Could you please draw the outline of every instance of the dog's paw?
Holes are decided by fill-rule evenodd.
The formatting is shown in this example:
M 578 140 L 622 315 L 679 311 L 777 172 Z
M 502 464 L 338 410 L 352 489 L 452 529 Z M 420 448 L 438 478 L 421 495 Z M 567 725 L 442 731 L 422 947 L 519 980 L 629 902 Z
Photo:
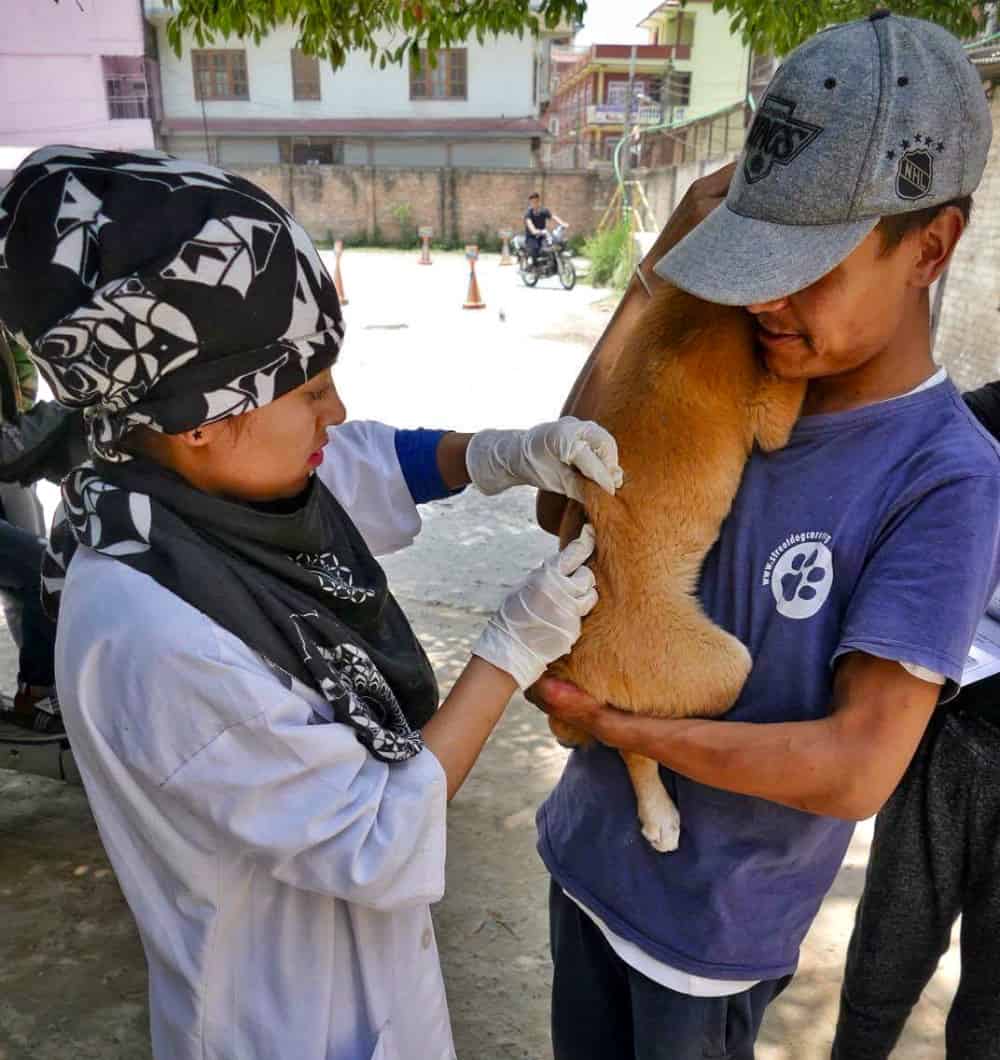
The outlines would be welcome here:
M 639 809 L 639 817 L 643 836 L 657 852 L 663 853 L 675 851 L 679 845 L 680 825 L 679 811 L 664 790 L 661 797 L 647 799 Z
M 560 746 L 566 749 L 573 749 L 589 745 L 592 739 L 588 734 L 561 721 L 550 718 L 549 723 L 552 732 Z

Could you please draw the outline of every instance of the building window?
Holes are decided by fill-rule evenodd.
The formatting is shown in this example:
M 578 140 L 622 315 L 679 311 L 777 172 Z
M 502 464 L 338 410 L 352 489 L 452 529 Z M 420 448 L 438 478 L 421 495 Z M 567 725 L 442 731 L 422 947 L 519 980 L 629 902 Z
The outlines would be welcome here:
M 667 46 L 684 46 L 689 47 L 693 45 L 695 20 L 694 13 L 677 12 L 676 16 L 668 19 L 665 23 L 661 23 L 657 30 L 657 44 Z
M 201 100 L 249 100 L 249 91 L 245 50 L 193 50 L 191 54 L 194 77 L 195 98 Z
M 344 147 L 342 139 L 327 137 L 286 137 L 279 140 L 280 162 L 298 165 L 323 165 L 342 164 L 344 160 Z
M 102 56 L 102 66 L 109 116 L 111 120 L 126 119 L 150 119 L 149 93 L 143 57 L 121 56 Z
M 464 48 L 439 50 L 436 54 L 437 61 L 436 66 L 431 67 L 427 52 L 422 50 L 418 58 L 414 57 L 411 61 L 410 72 L 410 98 L 415 100 L 426 99 L 459 99 L 463 100 L 467 98 L 467 50 Z
M 606 95 L 606 101 L 608 105 L 624 109 L 627 100 L 628 86 L 628 80 L 616 80 L 607 82 Z M 633 82 L 634 106 L 637 106 L 640 97 L 647 94 L 647 81 L 638 79 Z
M 299 49 L 291 49 L 291 63 L 293 86 L 293 99 L 298 100 L 321 100 L 319 61 L 317 57 L 307 55 Z
M 661 106 L 665 108 L 681 106 L 687 106 L 690 102 L 691 71 L 671 70 L 662 83 L 659 95 Z

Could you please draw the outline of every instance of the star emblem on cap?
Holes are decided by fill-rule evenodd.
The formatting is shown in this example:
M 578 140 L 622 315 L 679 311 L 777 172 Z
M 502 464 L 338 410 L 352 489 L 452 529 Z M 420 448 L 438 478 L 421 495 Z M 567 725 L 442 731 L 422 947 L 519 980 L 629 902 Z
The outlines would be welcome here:
M 915 137 L 915 141 L 918 143 L 922 143 L 922 136 L 918 133 Z
M 942 152 L 944 150 L 945 144 L 942 142 L 938 142 L 936 146 L 938 151 L 938 152 Z

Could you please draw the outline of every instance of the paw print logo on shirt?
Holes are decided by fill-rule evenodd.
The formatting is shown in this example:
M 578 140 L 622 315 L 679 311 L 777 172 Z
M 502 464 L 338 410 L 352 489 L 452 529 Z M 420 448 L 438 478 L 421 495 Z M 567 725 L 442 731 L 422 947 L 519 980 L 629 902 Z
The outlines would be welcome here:
M 771 586 L 778 612 L 786 617 L 794 619 L 805 619 L 813 616 L 820 610 L 830 594 L 833 581 L 833 555 L 825 544 L 813 540 L 792 547 L 783 553 L 775 565 L 771 578 Z

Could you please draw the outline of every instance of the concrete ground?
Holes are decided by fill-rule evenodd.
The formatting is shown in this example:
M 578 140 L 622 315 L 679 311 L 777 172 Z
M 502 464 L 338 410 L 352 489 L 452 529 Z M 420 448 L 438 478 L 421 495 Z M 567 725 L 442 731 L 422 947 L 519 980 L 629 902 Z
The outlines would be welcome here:
M 582 285 L 567 294 L 551 279 L 528 291 L 512 269 L 498 267 L 496 256 L 485 256 L 478 270 L 486 309 L 463 312 L 468 267 L 460 255 L 435 254 L 432 268 L 417 267 L 415 253 L 348 251 L 342 261 L 349 335 L 335 376 L 352 416 L 376 418 L 402 426 L 524 426 L 553 416 L 610 312 L 607 294 Z M 149 1056 L 143 953 L 79 787 L 0 769 L 0 1060 L 143 1060 Z M 534 851 L 534 812 L 560 773 L 565 754 L 549 736 L 544 717 L 518 696 L 450 810 L 447 896 L 435 911 L 459 1055 L 464 1060 L 544 1060 L 549 1056 L 547 1002 L 550 970 L 547 947 L 546 876 Z M 428 649 L 444 690 L 458 674 L 481 624 L 506 592 L 551 550 L 554 542 L 534 525 L 531 491 L 515 490 L 492 500 L 470 492 L 424 509 L 425 527 L 414 547 L 385 561 L 393 587 Z M 803 948 L 799 974 L 765 1019 L 758 1060 L 820 1060 L 828 1056 L 844 953 L 863 876 L 871 830 L 869 822 L 858 828 L 847 859 Z M 958 978 L 957 947 L 951 946 L 894 1055 L 907 1060 L 941 1060 L 944 1014 Z M 0 689 L 12 688 L 16 659 L 5 631 L 0 630 Z M 55 495 L 45 489 L 43 500 L 50 509 Z

